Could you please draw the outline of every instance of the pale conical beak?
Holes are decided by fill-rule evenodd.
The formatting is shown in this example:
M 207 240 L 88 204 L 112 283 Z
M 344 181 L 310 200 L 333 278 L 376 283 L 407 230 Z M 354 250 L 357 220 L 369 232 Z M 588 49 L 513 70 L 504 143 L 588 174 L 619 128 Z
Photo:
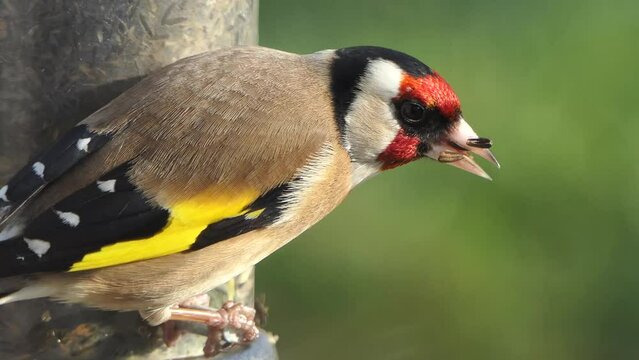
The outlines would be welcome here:
M 448 164 L 492 181 L 492 179 L 472 158 L 471 153 L 475 154 L 494 164 L 499 168 L 500 164 L 489 149 L 493 144 L 488 138 L 480 138 L 463 118 L 462 118 L 447 138 L 438 144 L 434 144 L 431 149 L 426 155 L 431 158 L 440 162 Z

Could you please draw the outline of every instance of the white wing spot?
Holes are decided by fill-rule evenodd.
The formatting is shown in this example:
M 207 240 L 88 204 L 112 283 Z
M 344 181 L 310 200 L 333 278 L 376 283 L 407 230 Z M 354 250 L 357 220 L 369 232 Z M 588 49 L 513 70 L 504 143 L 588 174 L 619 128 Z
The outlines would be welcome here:
M 35 253 L 38 257 L 42 257 L 43 255 L 47 253 L 51 246 L 52 245 L 48 242 L 43 240 L 38 239 L 34 239 L 24 238 L 24 240 L 27 244 L 30 250 Z
M 97 185 L 100 190 L 104 192 L 111 192 L 111 193 L 115 192 L 115 187 L 116 181 L 117 180 L 113 179 L 111 180 L 107 180 L 103 181 L 97 180 Z
M 8 185 L 4 185 L 1 189 L 0 187 L 0 200 L 2 200 L 6 202 L 10 202 L 9 201 L 7 197 Z
M 88 146 L 91 140 L 91 138 L 82 138 L 78 140 L 76 144 L 77 149 L 81 151 L 88 152 Z
M 64 212 L 55 210 L 55 212 L 62 221 L 64 223 L 72 227 L 77 227 L 80 222 L 80 216 L 72 212 Z
M 44 178 L 45 165 L 41 162 L 37 162 L 32 165 L 32 169 L 35 174 L 41 178 Z

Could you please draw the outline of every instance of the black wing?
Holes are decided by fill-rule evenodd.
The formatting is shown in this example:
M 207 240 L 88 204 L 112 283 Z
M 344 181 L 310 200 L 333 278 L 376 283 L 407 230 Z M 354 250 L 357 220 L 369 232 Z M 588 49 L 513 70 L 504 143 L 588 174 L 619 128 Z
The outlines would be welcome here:
M 21 169 L 8 183 L 0 188 L 0 228 L 25 204 L 42 190 L 48 184 L 52 182 L 92 153 L 99 149 L 110 140 L 110 135 L 100 134 L 90 131 L 86 124 L 80 124 L 69 131 L 48 150 L 38 156 L 26 166 Z
M 31 221 L 20 236 L 0 242 L 0 276 L 9 276 L 36 272 L 69 270 L 72 265 L 82 259 L 87 254 L 97 251 L 104 246 L 118 242 L 151 236 L 166 226 L 169 216 L 169 211 L 153 204 L 129 181 L 128 174 L 130 163 L 126 163 L 117 167 L 96 181 L 66 198 Z
M 105 247 L 130 240 L 148 239 L 168 228 L 171 219 L 171 211 L 159 206 L 149 199 L 131 183 L 128 175 L 131 165 L 130 161 L 114 169 L 95 182 L 69 196 L 31 221 L 22 234 L 13 238 L 0 242 L 0 277 L 40 272 L 59 271 L 67 271 L 83 260 L 86 255 L 98 253 Z M 218 220 L 204 228 L 184 251 L 193 251 L 236 236 L 271 225 L 279 219 L 291 187 L 288 182 L 261 195 L 241 210 L 238 215 Z M 143 255 L 146 249 L 142 245 L 131 249 Z M 117 260 L 110 265 L 117 265 Z

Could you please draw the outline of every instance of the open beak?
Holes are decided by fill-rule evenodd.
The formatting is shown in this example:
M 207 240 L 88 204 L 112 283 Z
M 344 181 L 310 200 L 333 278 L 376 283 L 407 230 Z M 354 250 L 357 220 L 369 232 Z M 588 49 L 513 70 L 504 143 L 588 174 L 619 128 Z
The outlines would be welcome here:
M 500 164 L 490 150 L 492 143 L 490 139 L 484 138 L 480 138 L 463 118 L 462 118 L 447 138 L 444 139 L 441 143 L 433 145 L 431 149 L 426 155 L 431 158 L 440 162 L 449 164 L 456 167 L 489 180 L 493 179 L 472 159 L 472 154 L 476 154 L 497 166 L 499 168 Z

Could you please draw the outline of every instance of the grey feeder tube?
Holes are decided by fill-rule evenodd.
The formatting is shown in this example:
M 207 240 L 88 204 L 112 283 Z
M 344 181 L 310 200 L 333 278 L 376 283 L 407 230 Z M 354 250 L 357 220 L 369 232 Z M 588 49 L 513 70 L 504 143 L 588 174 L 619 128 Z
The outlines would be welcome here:
M 5 0 L 0 2 L 0 185 L 36 153 L 50 145 L 59 135 L 127 89 L 150 72 L 187 56 L 222 47 L 257 44 L 258 0 Z M 185 334 L 174 347 L 168 348 L 163 345 L 160 329 L 147 326 L 135 312 L 119 313 L 92 310 L 79 306 L 53 303 L 47 300 L 34 300 L 0 306 L 0 359 L 167 359 L 201 355 L 207 330 L 189 325 Z M 217 307 L 229 298 L 253 306 L 254 274 L 251 268 L 231 283 L 211 292 L 211 307 Z M 249 348 L 219 356 L 220 359 L 277 359 L 272 337 L 263 332 L 261 338 Z

